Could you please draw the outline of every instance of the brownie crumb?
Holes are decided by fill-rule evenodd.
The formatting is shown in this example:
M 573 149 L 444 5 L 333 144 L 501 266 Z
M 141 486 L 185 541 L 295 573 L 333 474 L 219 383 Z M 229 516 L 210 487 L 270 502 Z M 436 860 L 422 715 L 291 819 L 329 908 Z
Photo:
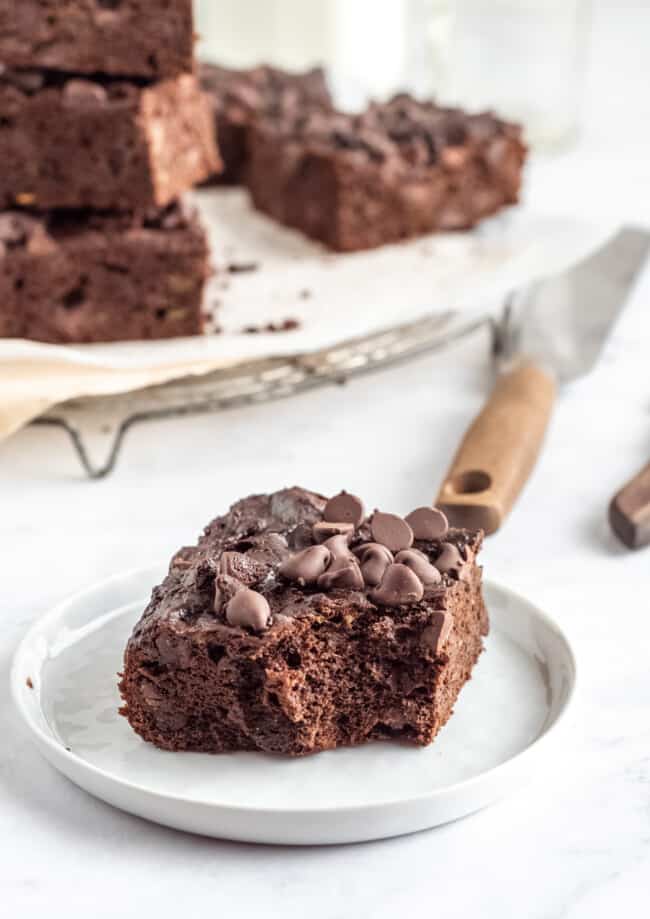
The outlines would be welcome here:
M 227 265 L 226 269 L 229 274 L 234 274 L 249 273 L 257 271 L 259 268 L 259 263 L 250 261 L 252 262 L 231 262 Z
M 302 323 L 297 318 L 288 318 L 280 322 L 272 322 L 262 325 L 251 325 L 244 328 L 244 334 L 279 333 L 298 330 L 302 327 Z
M 28 688 L 33 690 L 34 689 L 34 685 L 31 677 L 29 675 L 26 680 L 26 684 Z

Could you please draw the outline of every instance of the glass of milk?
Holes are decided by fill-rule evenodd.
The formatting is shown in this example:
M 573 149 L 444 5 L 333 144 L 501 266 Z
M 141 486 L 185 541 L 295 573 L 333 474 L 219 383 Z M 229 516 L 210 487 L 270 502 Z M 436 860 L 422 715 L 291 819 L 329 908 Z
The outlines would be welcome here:
M 557 147 L 569 143 L 577 132 L 591 16 L 591 0 L 429 0 L 428 36 L 431 64 L 431 89 L 444 100 L 473 110 L 493 108 L 501 115 L 524 123 L 528 141 L 538 147 Z
M 277 0 L 197 0 L 197 27 L 202 39 L 199 49 L 200 56 L 236 67 L 246 67 L 263 62 L 297 70 L 317 65 L 326 65 L 338 97 L 357 105 L 367 96 L 382 97 L 412 84 L 412 42 L 425 38 L 427 0 Z

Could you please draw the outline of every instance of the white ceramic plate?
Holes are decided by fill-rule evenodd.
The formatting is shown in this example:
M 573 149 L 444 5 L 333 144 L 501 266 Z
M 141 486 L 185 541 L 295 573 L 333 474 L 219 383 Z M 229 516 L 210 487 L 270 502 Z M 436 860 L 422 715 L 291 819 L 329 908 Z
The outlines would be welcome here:
M 147 599 L 151 586 L 162 578 L 165 568 L 157 566 L 116 577 L 81 593 L 55 608 L 33 626 L 16 653 L 12 673 L 12 690 L 16 704 L 42 752 L 54 766 L 85 790 L 117 807 L 162 824 L 210 836 L 265 843 L 310 844 L 355 842 L 412 832 L 465 816 L 503 797 L 525 780 L 546 753 L 575 687 L 575 663 L 568 641 L 553 621 L 517 594 L 488 581 L 485 588 L 492 626 L 484 654 L 459 699 L 454 716 L 430 748 L 418 749 L 384 742 L 295 760 L 250 753 L 215 756 L 160 751 L 140 740 L 117 711 L 120 702 L 115 684 L 125 642 Z

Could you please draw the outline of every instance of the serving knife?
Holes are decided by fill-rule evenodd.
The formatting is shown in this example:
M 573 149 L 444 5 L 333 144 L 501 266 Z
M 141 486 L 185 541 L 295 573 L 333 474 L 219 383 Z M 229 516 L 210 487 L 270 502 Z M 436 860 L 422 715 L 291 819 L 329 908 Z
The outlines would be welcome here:
M 532 471 L 540 451 L 560 386 L 589 372 L 597 362 L 605 342 L 650 251 L 650 231 L 629 227 L 622 229 L 594 253 L 565 272 L 516 292 L 510 299 L 498 333 L 495 357 L 497 380 L 485 406 L 466 433 L 435 501 L 446 513 L 452 524 L 495 532 L 504 521 Z

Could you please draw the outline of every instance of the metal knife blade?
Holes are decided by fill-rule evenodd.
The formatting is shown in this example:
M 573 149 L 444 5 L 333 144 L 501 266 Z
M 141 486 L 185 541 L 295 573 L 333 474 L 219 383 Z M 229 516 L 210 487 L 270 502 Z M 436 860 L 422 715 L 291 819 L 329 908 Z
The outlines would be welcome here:
M 496 359 L 499 370 L 506 370 L 523 361 L 529 361 L 549 371 L 562 383 L 586 374 L 596 363 L 606 340 L 625 304 L 627 297 L 650 251 L 650 232 L 635 227 L 625 227 L 594 253 L 562 274 L 532 285 L 512 295 L 497 335 Z

